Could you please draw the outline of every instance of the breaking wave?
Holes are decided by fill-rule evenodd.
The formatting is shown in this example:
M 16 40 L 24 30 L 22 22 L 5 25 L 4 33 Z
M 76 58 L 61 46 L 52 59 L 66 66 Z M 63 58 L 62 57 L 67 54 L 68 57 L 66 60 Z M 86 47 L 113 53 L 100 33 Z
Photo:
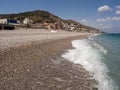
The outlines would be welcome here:
M 90 74 L 92 74 L 94 79 L 98 81 L 99 83 L 97 87 L 98 87 L 98 90 L 118 90 L 115 88 L 115 84 L 113 80 L 109 77 L 107 73 L 108 71 L 107 67 L 106 66 L 102 61 L 102 60 L 106 59 L 102 56 L 106 54 L 107 54 L 107 50 L 103 47 L 94 41 L 93 37 L 92 39 L 93 36 L 91 36 L 87 39 L 77 40 L 72 41 L 72 46 L 76 49 L 70 50 L 66 53 L 61 56 L 63 57 L 75 63 L 75 64 L 79 64 L 83 65 L 84 68 L 90 72 Z

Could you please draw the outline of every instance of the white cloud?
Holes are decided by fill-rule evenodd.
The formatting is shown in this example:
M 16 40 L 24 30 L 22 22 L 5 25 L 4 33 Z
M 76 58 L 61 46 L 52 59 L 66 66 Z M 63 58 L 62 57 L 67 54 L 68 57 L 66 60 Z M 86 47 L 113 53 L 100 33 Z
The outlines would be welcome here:
M 112 17 L 100 18 L 97 19 L 96 22 L 100 22 L 100 23 L 104 22 L 115 21 L 120 21 L 120 16 L 118 17 L 119 16 L 116 16 Z
M 111 21 L 111 18 L 109 17 L 105 17 L 107 18 L 99 18 L 98 17 L 97 22 L 104 22 Z
M 113 18 L 112 16 L 112 21 L 119 21 L 120 19 L 120 15 L 119 17 L 115 16 Z
M 116 8 L 119 9 L 120 9 L 120 5 L 117 5 Z
M 86 19 L 82 19 L 81 21 L 82 23 L 86 23 L 88 21 Z
M 103 12 L 107 11 L 112 10 L 108 5 L 103 5 L 105 6 L 102 6 L 98 8 L 98 12 Z
M 117 10 L 115 13 L 115 14 L 120 15 L 120 10 Z

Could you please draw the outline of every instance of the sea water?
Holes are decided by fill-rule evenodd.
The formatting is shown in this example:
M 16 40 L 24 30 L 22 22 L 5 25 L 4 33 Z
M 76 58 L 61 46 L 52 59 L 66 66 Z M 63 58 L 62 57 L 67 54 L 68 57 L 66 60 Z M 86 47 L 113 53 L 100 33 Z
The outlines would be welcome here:
M 72 47 L 73 45 L 74 49 L 70 50 L 66 53 L 62 55 L 65 58 L 77 64 L 80 64 L 93 75 L 93 78 L 99 82 L 97 88 L 98 86 L 98 90 L 120 90 L 120 34 L 102 34 L 100 35 L 93 35 L 88 37 L 87 39 L 77 40 L 72 41 Z

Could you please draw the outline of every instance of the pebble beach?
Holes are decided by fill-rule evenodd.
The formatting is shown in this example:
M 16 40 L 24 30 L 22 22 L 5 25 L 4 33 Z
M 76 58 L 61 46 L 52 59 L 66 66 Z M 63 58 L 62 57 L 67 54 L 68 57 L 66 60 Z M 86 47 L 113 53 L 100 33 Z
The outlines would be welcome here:
M 89 72 L 84 69 L 80 64 L 75 64 L 72 62 L 63 58 L 61 55 L 66 52 L 70 49 L 73 49 L 71 43 L 71 41 L 79 39 L 87 38 L 87 37 L 92 34 L 85 33 L 73 32 L 68 32 L 57 30 L 59 31 L 51 30 L 41 30 L 37 29 L 33 30 L 31 29 L 27 29 L 29 30 L 10 30 L 12 31 L 4 30 L 0 31 L 0 90 L 96 90 L 98 89 L 94 87 L 96 83 L 96 82 L 89 73 Z

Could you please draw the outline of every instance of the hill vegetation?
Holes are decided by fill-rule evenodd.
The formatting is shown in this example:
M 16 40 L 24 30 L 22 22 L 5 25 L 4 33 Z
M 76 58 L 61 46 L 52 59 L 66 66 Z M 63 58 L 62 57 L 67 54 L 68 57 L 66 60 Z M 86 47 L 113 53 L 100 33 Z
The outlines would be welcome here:
M 35 11 L 23 12 L 22 13 L 14 14 L 1 14 L 0 16 L 1 20 L 3 18 L 8 18 L 22 21 L 26 18 L 28 18 L 32 19 L 34 23 L 42 23 L 46 22 L 53 23 L 57 21 L 55 20 L 63 20 L 58 17 L 46 11 L 38 10 Z
M 90 30 L 94 30 L 96 32 L 101 32 L 101 31 L 95 28 L 91 27 L 81 24 L 80 23 L 73 20 L 64 20 L 60 18 L 59 17 L 52 14 L 46 11 L 41 10 L 37 10 L 35 11 L 31 11 L 25 12 L 14 14 L 2 14 L 0 15 L 0 19 L 6 18 L 10 19 L 19 20 L 20 22 L 24 22 L 22 21 L 26 18 L 30 18 L 29 19 L 33 20 L 33 24 L 40 23 L 41 24 L 46 23 L 50 23 L 55 24 L 55 23 L 59 24 L 61 29 L 63 29 L 64 24 L 66 24 L 66 22 L 69 26 L 70 29 L 72 23 L 75 27 L 76 30 L 77 28 L 80 32 L 82 29 L 80 28 L 85 28 L 83 29 L 88 31 L 86 32 L 90 32 Z

